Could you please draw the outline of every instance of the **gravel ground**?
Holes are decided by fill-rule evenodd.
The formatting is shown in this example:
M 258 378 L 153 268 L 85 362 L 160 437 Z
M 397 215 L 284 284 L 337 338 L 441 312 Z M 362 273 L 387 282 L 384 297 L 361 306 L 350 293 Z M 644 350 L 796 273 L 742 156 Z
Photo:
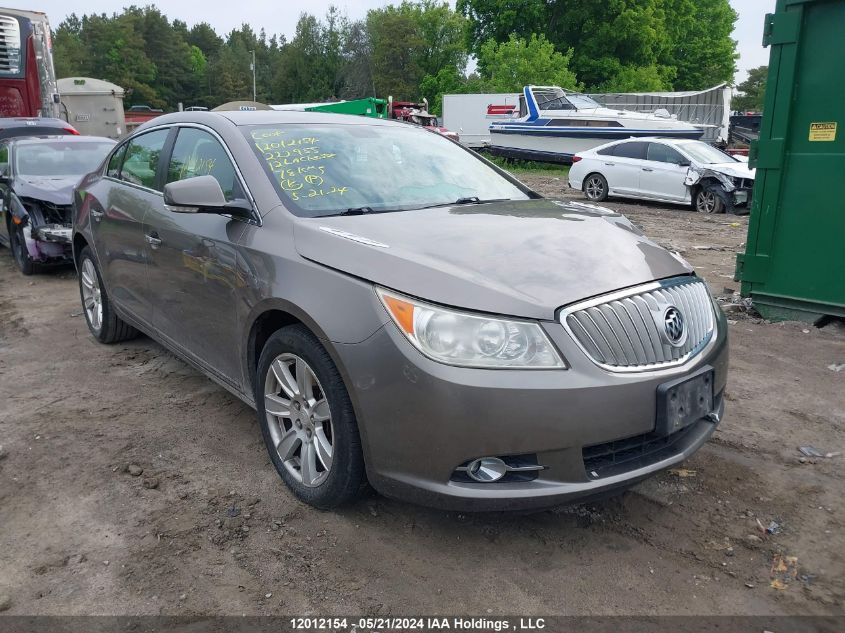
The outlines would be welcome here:
M 826 452 L 845 451 L 845 372 L 828 368 L 845 362 L 845 327 L 834 324 L 822 329 L 796 323 L 769 324 L 740 309 L 731 312 L 731 367 L 725 420 L 710 442 L 680 469 L 658 475 L 622 497 L 604 502 L 526 515 L 444 513 L 372 495 L 342 512 L 324 513 L 301 504 L 286 491 L 267 458 L 253 411 L 147 338 L 109 347 L 94 343 L 83 323 L 74 271 L 65 269 L 26 278 L 18 275 L 5 248 L 0 253 L 0 608 L 11 614 L 365 614 L 369 615 L 458 614 L 845 614 L 845 456 L 804 460 L 796 447 L 810 444 Z M 731 296 L 734 255 L 742 247 L 748 218 L 729 216 L 703 217 L 686 209 L 609 201 L 660 243 L 677 250 L 692 262 L 716 295 Z M 518 177 L 549 196 L 574 197 L 551 172 Z M 778 523 L 773 535 L 760 529 Z

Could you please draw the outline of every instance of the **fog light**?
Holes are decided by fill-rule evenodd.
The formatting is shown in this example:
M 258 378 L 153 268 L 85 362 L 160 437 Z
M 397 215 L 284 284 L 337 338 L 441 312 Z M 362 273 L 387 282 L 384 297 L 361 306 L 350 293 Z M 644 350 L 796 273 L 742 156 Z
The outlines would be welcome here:
M 467 467 L 466 472 L 473 480 L 486 483 L 490 482 L 494 482 L 500 479 L 506 474 L 508 467 L 504 461 L 496 457 L 487 457 L 473 460 Z

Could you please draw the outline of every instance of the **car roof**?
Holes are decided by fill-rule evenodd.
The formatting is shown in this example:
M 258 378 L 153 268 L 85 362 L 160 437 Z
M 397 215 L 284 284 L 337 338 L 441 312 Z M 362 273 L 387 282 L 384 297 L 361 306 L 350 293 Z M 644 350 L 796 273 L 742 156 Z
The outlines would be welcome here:
M 691 142 L 702 142 L 695 139 L 683 138 L 681 139 L 656 136 L 649 136 L 645 137 L 631 137 L 610 142 L 601 146 L 609 145 L 613 145 L 625 142 L 658 142 L 673 145 L 680 145 L 687 144 Z
M 227 122 L 238 126 L 286 124 L 325 124 L 329 123 L 353 125 L 386 125 L 397 124 L 402 122 L 345 114 L 301 111 L 275 110 L 259 110 L 254 111 L 197 111 L 170 113 L 158 117 L 139 126 L 138 131 L 161 125 L 184 123 L 194 123 L 212 125 Z
M 72 127 L 69 123 L 61 119 L 48 117 L 6 117 L 0 119 L 0 128 L 21 127 L 34 124 L 41 126 Z
M 107 137 L 93 136 L 86 136 L 67 134 L 69 135 L 51 135 L 25 136 L 13 137 L 9 139 L 9 143 L 17 145 L 42 144 L 53 143 L 58 141 L 64 143 L 90 143 L 95 142 L 99 143 L 108 142 L 114 144 L 117 142 L 112 139 Z

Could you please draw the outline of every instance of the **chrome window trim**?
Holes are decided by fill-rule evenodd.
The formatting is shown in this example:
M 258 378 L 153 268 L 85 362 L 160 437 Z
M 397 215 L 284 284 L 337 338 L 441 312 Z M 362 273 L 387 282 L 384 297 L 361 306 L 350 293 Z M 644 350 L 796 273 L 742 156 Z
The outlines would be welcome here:
M 223 138 L 212 128 L 206 125 L 192 122 L 176 122 L 152 126 L 139 133 L 135 133 L 116 146 L 119 148 L 129 143 L 137 136 L 162 129 L 168 129 L 184 127 L 195 128 L 208 133 L 218 141 L 226 153 L 234 169 L 236 175 L 245 193 L 252 208 L 252 219 L 247 221 L 258 226 L 262 226 L 263 222 L 254 197 L 245 180 L 243 174 Z M 106 160 L 105 171 L 102 177 L 113 181 L 130 185 L 151 193 L 155 193 L 163 197 L 163 192 L 130 183 L 124 180 L 108 176 L 108 162 Z M 244 220 L 225 214 L 220 214 L 233 219 Z M 117 148 L 108 156 L 110 160 Z
M 565 306 L 560 309 L 557 320 L 587 359 L 597 366 L 609 372 L 617 374 L 636 374 L 648 372 L 654 372 L 684 366 L 700 354 L 714 345 L 718 335 L 718 321 L 715 305 L 703 279 L 695 275 L 686 275 L 647 283 L 612 292 L 589 299 Z M 588 351 L 569 326 L 567 317 L 573 313 L 593 307 L 660 289 L 664 289 L 696 282 L 704 284 L 710 299 L 710 307 L 713 312 L 713 327 L 708 336 L 686 354 L 675 360 L 649 365 L 623 366 L 610 365 L 596 360 Z

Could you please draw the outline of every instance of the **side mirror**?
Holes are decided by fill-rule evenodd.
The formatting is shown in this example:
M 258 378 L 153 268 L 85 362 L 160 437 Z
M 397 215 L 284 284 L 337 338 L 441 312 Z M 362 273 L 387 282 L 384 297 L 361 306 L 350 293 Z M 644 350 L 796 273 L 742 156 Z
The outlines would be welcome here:
M 676 163 L 679 164 L 677 165 L 683 167 L 687 167 L 691 166 L 691 162 L 686 160 Z
M 234 216 L 247 218 L 251 217 L 252 207 L 245 201 L 227 201 L 218 181 L 212 176 L 205 175 L 169 183 L 164 186 L 164 204 L 170 211 L 180 213 L 206 213 L 229 214 Z

